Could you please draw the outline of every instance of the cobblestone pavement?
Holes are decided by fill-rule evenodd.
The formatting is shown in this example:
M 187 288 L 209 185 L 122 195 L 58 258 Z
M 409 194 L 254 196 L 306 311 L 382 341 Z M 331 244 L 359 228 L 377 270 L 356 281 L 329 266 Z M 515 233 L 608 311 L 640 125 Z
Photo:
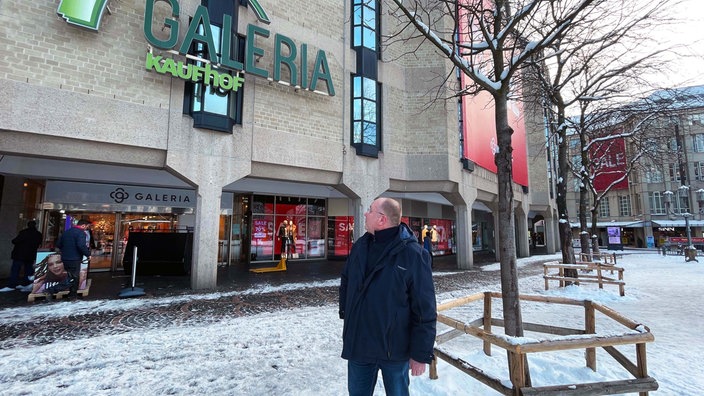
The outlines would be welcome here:
M 334 286 L 313 287 L 257 293 L 237 293 L 241 285 L 234 285 L 230 287 L 218 287 L 218 292 L 223 292 L 224 296 L 175 302 L 169 305 L 151 305 L 118 311 L 114 310 L 80 314 L 71 314 L 62 317 L 42 320 L 22 321 L 5 324 L 0 324 L 0 349 L 9 349 L 29 344 L 38 345 L 51 343 L 57 340 L 78 339 L 103 335 L 118 334 L 140 329 L 150 329 L 192 325 L 200 323 L 212 323 L 224 318 L 233 318 L 262 313 L 308 306 L 323 306 L 337 303 L 338 288 Z M 435 287 L 438 294 L 453 291 L 484 286 L 494 288 L 500 283 L 499 271 L 481 271 L 476 269 L 460 271 L 449 268 L 439 271 L 436 266 Z M 540 263 L 532 263 L 519 269 L 519 277 L 536 275 L 543 272 Z M 66 301 L 46 301 L 39 304 L 73 304 Z M 197 294 L 184 289 L 179 291 L 181 295 Z M 335 279 L 332 274 L 327 281 Z M 316 281 L 326 277 L 321 276 Z

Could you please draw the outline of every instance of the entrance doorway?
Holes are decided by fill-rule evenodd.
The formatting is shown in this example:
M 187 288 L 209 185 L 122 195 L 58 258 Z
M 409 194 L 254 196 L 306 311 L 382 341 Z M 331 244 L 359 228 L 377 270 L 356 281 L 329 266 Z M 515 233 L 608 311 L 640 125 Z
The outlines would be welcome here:
M 250 217 L 251 217 L 250 202 L 250 195 L 234 195 L 233 210 L 231 215 L 220 215 L 218 258 L 218 264 L 224 266 L 228 266 L 234 263 L 249 263 Z
M 170 232 L 177 228 L 176 215 L 168 214 L 76 212 L 48 211 L 45 215 L 46 220 L 43 232 L 45 236 L 45 246 L 51 249 L 55 248 L 56 242 L 61 234 L 79 220 L 84 219 L 92 223 L 90 228 L 91 234 L 90 246 L 91 250 L 90 272 L 115 271 L 123 269 L 123 254 L 130 232 Z

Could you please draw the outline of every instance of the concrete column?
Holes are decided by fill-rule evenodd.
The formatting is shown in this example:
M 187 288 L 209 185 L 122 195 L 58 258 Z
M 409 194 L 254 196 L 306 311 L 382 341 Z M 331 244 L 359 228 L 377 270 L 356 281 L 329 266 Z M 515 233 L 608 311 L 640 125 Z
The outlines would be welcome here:
M 456 215 L 456 233 L 455 237 L 456 255 L 458 269 L 471 269 L 473 265 L 472 226 L 472 209 L 471 211 L 472 202 L 467 205 L 455 205 Z
M 24 179 L 20 177 L 5 176 L 3 184 L 0 188 L 2 188 L 2 205 L 0 205 L 0 277 L 4 278 L 9 277 L 11 265 L 11 261 L 10 257 L 13 246 L 11 241 L 16 235 L 18 231 L 18 225 L 23 209 L 23 185 Z
M 355 198 L 350 200 L 351 204 L 352 204 L 351 213 L 354 217 L 355 220 L 354 225 L 354 231 L 353 240 L 355 241 L 362 236 L 366 232 L 364 226 L 364 213 L 366 209 L 371 203 L 371 200 L 365 207 L 361 198 Z
M 198 289 L 215 288 L 217 283 L 218 241 L 218 235 L 220 208 L 220 203 L 222 192 L 221 186 L 211 183 L 207 183 L 197 186 L 197 204 L 195 218 L 193 249 L 193 258 L 191 278 L 191 288 Z
M 493 226 L 491 242 L 492 242 L 491 246 L 495 252 L 495 258 L 498 263 L 500 260 L 500 251 L 499 247 L 501 242 L 499 239 L 499 235 L 498 231 L 501 226 L 499 222 L 498 209 L 498 204 L 493 203 L 490 205 L 488 205 L 492 211 Z
M 530 256 L 529 246 L 528 241 L 528 219 L 526 213 L 521 210 L 517 210 L 514 215 L 515 219 L 516 227 L 516 241 L 517 257 L 526 257 Z
M 546 249 L 548 254 L 554 254 L 556 251 L 557 231 L 557 224 L 555 220 L 555 217 L 551 216 L 551 212 L 545 212 L 545 218 L 544 216 L 545 226 L 545 239 Z

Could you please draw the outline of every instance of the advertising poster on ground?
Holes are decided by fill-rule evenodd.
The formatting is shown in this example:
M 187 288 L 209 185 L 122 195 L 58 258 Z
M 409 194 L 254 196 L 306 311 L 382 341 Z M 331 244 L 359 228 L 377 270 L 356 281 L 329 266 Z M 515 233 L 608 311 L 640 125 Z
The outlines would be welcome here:
M 70 279 L 68 273 L 65 268 L 60 253 L 44 252 L 39 252 L 35 267 L 35 276 L 31 293 L 33 294 L 54 293 L 70 289 Z M 86 259 L 81 265 L 78 282 L 78 290 L 84 290 L 87 286 L 88 262 Z

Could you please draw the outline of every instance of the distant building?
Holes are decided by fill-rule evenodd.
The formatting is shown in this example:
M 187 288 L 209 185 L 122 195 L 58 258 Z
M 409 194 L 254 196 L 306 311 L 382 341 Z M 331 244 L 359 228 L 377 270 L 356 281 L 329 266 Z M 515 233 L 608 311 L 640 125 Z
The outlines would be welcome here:
M 704 85 L 656 92 L 649 98 L 668 107 L 667 115 L 660 116 L 648 123 L 646 134 L 653 137 L 651 143 L 659 145 L 663 155 L 656 161 L 644 159 L 640 163 L 640 168 L 606 195 L 598 207 L 598 229 L 597 238 L 604 247 L 608 242 L 607 227 L 620 227 L 622 245 L 634 247 L 662 247 L 667 237 L 687 237 L 686 223 L 688 219 L 691 235 L 695 240 L 695 246 L 704 249 L 704 210 L 704 118 Z M 594 157 L 607 158 L 614 171 L 594 185 L 603 190 L 608 183 L 619 177 L 619 168 L 623 169 L 625 161 L 632 157 L 637 149 L 626 140 L 610 148 L 609 153 L 593 153 Z M 568 198 L 569 211 L 575 239 L 579 238 L 578 216 L 579 208 L 579 182 L 574 180 Z M 574 136 L 569 144 L 573 156 L 578 154 L 578 145 Z M 672 193 L 670 213 L 666 211 L 666 196 L 668 191 Z

